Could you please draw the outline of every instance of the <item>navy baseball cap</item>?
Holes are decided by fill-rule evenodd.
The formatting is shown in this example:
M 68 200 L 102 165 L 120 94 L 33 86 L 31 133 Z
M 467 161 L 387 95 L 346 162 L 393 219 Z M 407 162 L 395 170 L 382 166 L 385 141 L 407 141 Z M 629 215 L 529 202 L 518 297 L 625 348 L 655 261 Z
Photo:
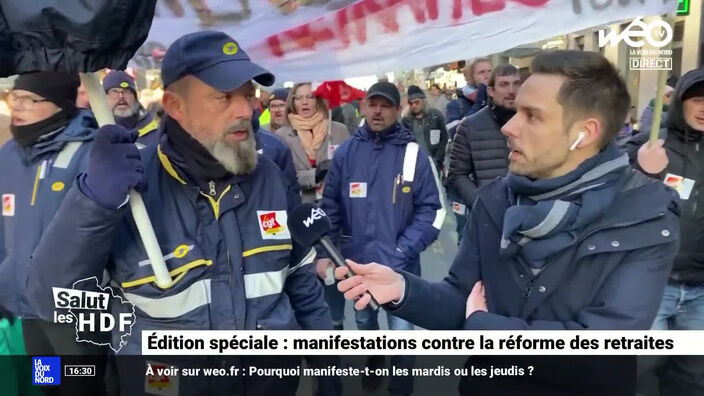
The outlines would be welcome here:
M 185 76 L 192 75 L 219 91 L 226 92 L 235 90 L 252 79 L 263 86 L 272 86 L 275 80 L 273 74 L 252 62 L 246 53 L 233 38 L 223 32 L 213 31 L 201 31 L 185 35 L 176 40 L 168 49 L 163 59 L 161 73 L 163 83 L 165 87 Z
M 278 100 L 286 102 L 289 94 L 289 90 L 286 88 L 279 88 L 275 90 L 274 90 L 271 95 L 270 97 L 270 101 L 274 100 Z
M 105 93 L 106 92 L 113 88 L 120 88 L 129 89 L 136 93 L 135 83 L 133 78 L 125 72 L 120 70 L 114 70 L 106 74 L 102 82 Z

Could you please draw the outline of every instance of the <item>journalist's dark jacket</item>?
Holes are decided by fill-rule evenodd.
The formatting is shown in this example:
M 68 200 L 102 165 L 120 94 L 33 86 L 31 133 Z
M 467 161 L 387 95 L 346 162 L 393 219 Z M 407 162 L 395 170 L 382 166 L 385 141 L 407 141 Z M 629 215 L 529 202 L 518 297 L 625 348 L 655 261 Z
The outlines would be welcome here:
M 679 81 L 674 92 L 667 123 L 667 129 L 662 129 L 659 137 L 665 139 L 665 147 L 669 162 L 665 170 L 659 174 L 650 176 L 664 182 L 667 173 L 690 179 L 695 181 L 693 189 L 688 199 L 681 201 L 681 214 L 680 229 L 681 239 L 679 252 L 675 260 L 673 270 L 670 277 L 674 281 L 690 283 L 698 285 L 704 285 L 704 131 L 697 131 L 688 126 L 683 115 L 682 94 L 696 83 L 704 81 L 704 69 L 698 69 L 686 73 Z M 648 139 L 650 133 L 642 132 L 625 142 L 624 146 L 634 167 L 640 168 L 637 162 L 637 151 Z
M 496 115 L 489 105 L 476 113 L 462 120 L 458 127 L 451 149 L 449 170 L 446 185 L 451 188 L 457 193 L 464 204 L 471 206 L 476 198 L 478 189 L 497 178 L 505 175 L 508 169 L 508 154 L 507 139 L 500 131 L 501 126 Z
M 499 254 L 502 237 L 504 212 L 510 207 L 505 176 L 481 189 L 470 216 L 459 251 L 447 277 L 439 282 L 429 282 L 407 273 L 403 273 L 406 283 L 405 297 L 399 306 L 387 308 L 395 315 L 428 329 L 517 330 L 648 330 L 656 314 L 678 245 L 679 235 L 677 199 L 673 190 L 629 168 L 624 184 L 612 205 L 601 218 L 574 235 L 575 241 L 572 246 L 549 258 L 545 269 L 535 278 L 520 273 L 516 262 L 501 258 Z M 505 380 L 506 392 L 526 392 L 530 389 L 543 389 L 542 394 L 616 394 L 606 387 L 627 383 L 613 376 L 624 374 L 613 366 L 592 358 L 579 359 L 571 357 L 567 360 L 537 358 L 520 360 L 526 365 L 535 365 L 534 375 Z M 466 300 L 474 284 L 480 280 L 484 281 L 488 312 L 478 311 L 465 319 Z M 467 382 L 478 382 L 473 390 L 479 394 L 513 394 L 501 392 L 500 383 L 471 378 Z M 491 357 L 475 362 L 509 366 L 514 363 Z M 555 386 L 556 393 L 547 392 Z

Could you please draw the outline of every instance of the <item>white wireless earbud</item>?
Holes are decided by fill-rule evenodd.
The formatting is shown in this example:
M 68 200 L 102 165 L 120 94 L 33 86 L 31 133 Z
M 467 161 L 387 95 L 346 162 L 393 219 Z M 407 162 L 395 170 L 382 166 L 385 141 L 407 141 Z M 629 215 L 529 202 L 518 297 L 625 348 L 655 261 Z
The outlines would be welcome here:
M 570 148 L 570 151 L 573 151 L 586 136 L 585 132 L 584 131 L 580 131 L 578 137 L 575 141 Z

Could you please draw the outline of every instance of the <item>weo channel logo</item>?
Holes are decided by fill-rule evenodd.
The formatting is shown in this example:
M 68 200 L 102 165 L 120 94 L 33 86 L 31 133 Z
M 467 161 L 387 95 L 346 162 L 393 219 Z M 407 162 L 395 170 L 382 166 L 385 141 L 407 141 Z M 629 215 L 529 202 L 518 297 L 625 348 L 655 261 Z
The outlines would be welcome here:
M 598 43 L 599 47 L 604 47 L 608 45 L 614 47 L 623 41 L 630 47 L 629 54 L 629 66 L 631 70 L 672 70 L 672 50 L 661 49 L 670 43 L 673 39 L 674 34 L 672 28 L 669 23 L 661 19 L 654 20 L 649 23 L 644 22 L 642 17 L 637 17 L 626 27 L 619 33 L 613 30 L 607 33 L 605 29 L 598 32 Z M 642 49 L 646 42 L 654 49 Z

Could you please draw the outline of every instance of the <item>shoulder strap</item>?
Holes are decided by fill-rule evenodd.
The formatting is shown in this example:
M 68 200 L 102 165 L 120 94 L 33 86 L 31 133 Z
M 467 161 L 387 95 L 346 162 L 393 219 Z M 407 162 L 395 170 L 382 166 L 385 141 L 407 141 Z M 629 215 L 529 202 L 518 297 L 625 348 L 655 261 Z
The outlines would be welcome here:
M 404 158 L 403 169 L 403 180 L 407 182 L 412 182 L 414 179 L 416 165 L 419 149 L 419 145 L 415 142 L 409 142 L 406 146 Z
M 68 168 L 72 158 L 83 143 L 75 141 L 73 142 L 68 142 L 63 148 L 57 156 L 52 167 L 64 169 Z

